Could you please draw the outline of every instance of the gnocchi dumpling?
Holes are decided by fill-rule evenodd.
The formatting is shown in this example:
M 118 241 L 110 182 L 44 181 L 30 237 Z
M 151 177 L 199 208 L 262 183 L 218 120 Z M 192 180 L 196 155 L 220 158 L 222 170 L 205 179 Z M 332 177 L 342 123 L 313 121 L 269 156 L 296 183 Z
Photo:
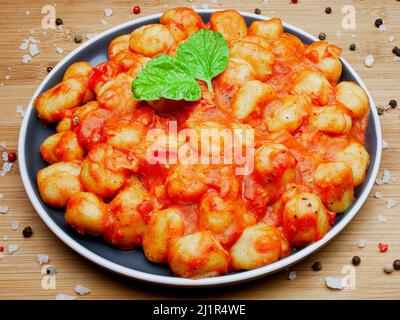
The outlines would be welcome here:
M 87 114 L 99 108 L 98 103 L 95 101 L 90 101 L 82 106 L 72 109 L 67 110 L 64 112 L 64 116 L 62 120 L 57 124 L 56 131 L 58 132 L 69 131 L 71 130 L 78 125 L 79 125 L 81 119 Z
M 325 105 L 332 100 L 333 96 L 333 90 L 331 85 L 327 79 L 322 75 L 318 73 L 311 71 L 302 71 L 294 76 L 295 83 L 293 87 L 293 92 L 297 94 L 305 94 L 311 97 L 314 103 L 318 105 Z
M 85 152 L 83 148 L 79 143 L 77 139 L 76 133 L 72 131 L 64 131 L 47 137 L 40 147 L 40 152 L 43 158 L 46 162 L 53 163 L 63 161 L 83 160 Z
M 288 242 L 279 230 L 275 227 L 260 223 L 245 229 L 236 243 L 232 247 L 230 250 L 231 258 L 231 264 L 234 270 L 248 270 L 255 269 L 274 262 L 288 254 L 290 250 L 290 247 Z
M 312 243 L 322 238 L 328 231 L 330 227 L 328 212 L 321 200 L 317 195 L 306 192 L 297 192 L 286 199 L 284 207 L 283 218 L 283 233 L 290 244 L 297 247 Z
M 168 252 L 168 262 L 171 269 L 176 275 L 187 278 L 192 277 L 204 277 L 215 276 L 226 273 L 229 267 L 229 253 L 223 248 L 209 231 L 201 231 L 196 233 L 187 235 L 174 240 Z
M 160 18 L 160 23 L 168 26 L 173 25 L 186 34 L 184 38 L 188 37 L 199 30 L 205 25 L 202 19 L 199 14 L 192 9 L 184 7 L 175 8 L 164 11 L 164 12 Z M 175 34 L 174 32 L 171 33 Z
M 270 40 L 276 40 L 282 35 L 283 31 L 283 25 L 281 19 L 277 18 L 273 18 L 265 21 L 253 21 L 250 26 L 248 31 L 249 35 L 253 35 L 263 37 Z
M 336 88 L 336 100 L 342 104 L 346 108 L 350 111 L 355 118 L 360 118 L 364 116 L 369 110 L 369 99 L 366 93 L 363 88 L 352 82 L 343 81 L 338 84 Z
M 65 221 L 74 228 L 81 234 L 88 234 L 94 236 L 102 235 L 104 228 L 106 213 L 106 204 L 102 200 L 92 193 L 84 192 L 79 192 L 72 196 L 68 201 L 65 214 Z
M 336 158 L 337 161 L 342 161 L 352 168 L 354 186 L 358 187 L 364 180 L 366 175 L 366 171 L 368 167 L 370 161 L 370 157 L 364 146 L 357 142 L 349 142 L 349 145 L 343 149 L 338 151 Z
M 81 164 L 78 162 L 58 162 L 38 171 L 37 181 L 41 198 L 47 204 L 54 207 L 65 207 L 69 199 L 74 195 L 82 191 L 82 186 L 79 177 L 81 169 Z
M 112 40 L 109 45 L 108 50 L 108 56 L 110 60 L 114 58 L 117 54 L 123 51 L 126 51 L 130 49 L 129 40 L 130 42 L 130 34 L 126 34 L 117 37 Z
M 310 121 L 313 126 L 314 127 L 322 132 L 329 134 L 348 134 L 352 127 L 352 118 L 345 109 L 337 106 L 327 106 L 315 108 L 311 117 L 310 116 Z
M 225 10 L 225 11 L 212 12 L 210 19 L 210 26 L 212 30 L 219 32 L 223 35 L 229 45 L 241 38 L 247 36 L 247 26 L 245 21 L 243 17 L 235 10 Z
M 143 248 L 146 258 L 153 262 L 160 263 L 167 263 L 167 254 L 173 240 L 184 235 L 185 227 L 185 223 L 180 213 L 177 209 L 169 208 L 159 211 L 153 212 L 143 238 Z

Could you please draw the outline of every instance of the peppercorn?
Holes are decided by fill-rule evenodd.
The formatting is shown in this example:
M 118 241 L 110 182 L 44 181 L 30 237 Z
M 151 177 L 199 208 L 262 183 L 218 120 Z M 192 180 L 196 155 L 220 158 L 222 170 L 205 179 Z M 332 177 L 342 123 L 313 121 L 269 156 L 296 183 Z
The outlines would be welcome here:
M 379 243 L 378 246 L 380 252 L 386 252 L 388 249 L 388 245 L 383 243 Z
M 396 108 L 397 106 L 397 101 L 393 99 L 392 98 L 389 102 L 390 107 L 392 108 Z
M 63 24 L 63 20 L 61 18 L 57 18 L 55 21 L 55 23 L 58 27 L 59 26 Z
M 48 66 L 47 68 L 47 72 L 50 73 L 52 71 L 53 67 L 52 66 Z
M 385 109 L 383 106 L 377 106 L 377 109 L 378 115 L 382 115 L 384 113 Z
M 25 238 L 28 238 L 32 236 L 33 232 L 31 227 L 30 226 L 26 226 L 23 230 L 23 232 L 22 233 Z
M 81 43 L 82 41 L 82 36 L 80 35 L 75 35 L 74 39 L 75 43 Z
M 400 270 L 400 259 L 397 259 L 393 261 L 393 268 L 396 270 Z
M 355 44 L 351 44 L 349 47 L 349 50 L 354 51 L 356 50 L 356 45 Z
M 133 13 L 135 14 L 139 14 L 141 10 L 140 7 L 141 6 L 135 6 L 133 9 Z
M 399 57 L 400 57 L 400 48 L 396 46 L 396 48 L 395 46 L 392 50 L 392 53 Z
M 258 8 L 257 8 L 254 10 L 255 14 L 261 14 L 261 10 Z
M 354 256 L 352 259 L 352 264 L 356 266 L 360 264 L 361 262 L 361 260 L 359 256 Z
M 322 265 L 321 262 L 317 261 L 313 263 L 312 266 L 312 270 L 316 271 L 320 271 L 322 269 Z
M 323 32 L 321 32 L 318 37 L 319 37 L 320 40 L 325 40 L 326 38 L 326 34 Z
M 386 264 L 384 267 L 384 271 L 387 275 L 388 274 L 392 273 L 394 268 L 393 267 L 391 264 Z
M 2 246 L 0 246 L 0 252 L 4 252 L 4 247 Z
M 325 10 L 326 15 L 327 14 L 331 14 L 332 12 L 332 8 L 330 7 L 326 7 Z
M 297 4 L 298 2 L 298 0 L 291 0 L 292 5 L 293 4 Z
M 15 152 L 8 152 L 7 158 L 8 162 L 14 162 L 16 160 L 17 156 Z
M 376 19 L 375 21 L 375 25 L 378 29 L 383 23 L 383 20 L 379 18 L 380 19 Z

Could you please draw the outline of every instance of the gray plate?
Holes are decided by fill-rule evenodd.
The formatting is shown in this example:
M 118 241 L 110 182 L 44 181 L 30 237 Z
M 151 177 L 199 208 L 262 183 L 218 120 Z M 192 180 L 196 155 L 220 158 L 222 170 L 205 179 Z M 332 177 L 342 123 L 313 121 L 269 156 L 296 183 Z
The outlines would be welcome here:
M 46 205 L 40 198 L 36 182 L 36 176 L 38 171 L 46 166 L 39 152 L 39 148 L 44 139 L 55 132 L 54 128 L 45 127 L 37 117 L 32 105 L 35 97 L 60 82 L 67 67 L 76 61 L 87 61 L 94 66 L 99 63 L 107 60 L 107 48 L 112 39 L 120 35 L 130 33 L 135 28 L 152 23 L 158 23 L 159 15 L 153 15 L 117 26 L 97 36 L 79 47 L 61 61 L 44 80 L 35 93 L 32 99 L 22 125 L 19 140 L 19 163 L 21 174 L 26 191 L 37 212 L 53 232 L 63 241 L 77 252 L 94 262 L 110 270 L 129 277 L 155 283 L 178 286 L 214 286 L 235 283 L 259 277 L 275 272 L 295 263 L 323 246 L 347 225 L 364 202 L 376 178 L 381 154 L 381 134 L 378 116 L 373 101 L 370 96 L 371 114 L 367 132 L 367 142 L 366 147 L 371 157 L 371 162 L 367 172 L 366 180 L 355 192 L 356 199 L 347 212 L 337 217 L 334 226 L 323 239 L 291 254 L 287 257 L 274 263 L 251 271 L 231 273 L 223 276 L 198 280 L 185 279 L 174 277 L 167 266 L 154 264 L 145 259 L 142 250 L 122 251 L 105 243 L 101 238 L 95 238 L 87 236 L 81 236 L 65 223 L 64 216 L 64 210 L 57 210 Z M 342 58 L 343 70 L 341 80 L 354 81 L 367 90 L 357 73 Z M 292 33 L 308 44 L 317 39 L 292 25 L 284 24 L 286 32 Z M 255 20 L 264 20 L 268 17 L 246 13 L 242 13 L 248 25 Z M 200 14 L 206 23 L 214 10 L 199 10 Z

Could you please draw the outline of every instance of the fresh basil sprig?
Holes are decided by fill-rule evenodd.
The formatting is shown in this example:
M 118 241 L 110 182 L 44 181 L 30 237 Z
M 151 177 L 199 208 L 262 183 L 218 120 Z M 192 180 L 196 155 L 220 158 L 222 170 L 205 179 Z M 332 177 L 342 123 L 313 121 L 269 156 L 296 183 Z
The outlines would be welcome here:
M 210 92 L 213 91 L 211 83 L 212 78 L 213 78 L 225 70 L 228 64 L 229 49 L 226 41 L 220 33 L 209 30 L 201 29 L 179 46 L 176 57 L 163 54 L 157 56 L 147 64 L 132 82 L 132 92 L 136 100 L 145 100 L 150 101 L 165 98 L 175 100 L 195 101 L 201 99 L 201 89 L 196 80 L 201 80 L 206 82 Z

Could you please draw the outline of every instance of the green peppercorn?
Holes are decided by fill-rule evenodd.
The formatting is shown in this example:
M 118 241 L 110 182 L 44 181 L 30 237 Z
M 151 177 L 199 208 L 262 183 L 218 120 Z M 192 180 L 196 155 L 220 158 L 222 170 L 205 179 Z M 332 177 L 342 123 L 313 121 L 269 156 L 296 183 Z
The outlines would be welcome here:
M 377 106 L 377 111 L 379 115 L 382 115 L 384 113 L 385 109 L 383 106 Z
M 312 266 L 312 270 L 316 271 L 320 271 L 322 269 L 322 265 L 321 262 L 317 261 L 313 263 Z
M 82 36 L 80 35 L 75 35 L 74 39 L 75 43 L 81 43 L 82 41 Z
M 354 256 L 352 259 L 352 264 L 356 266 L 360 264 L 361 262 L 361 260 L 359 256 Z

